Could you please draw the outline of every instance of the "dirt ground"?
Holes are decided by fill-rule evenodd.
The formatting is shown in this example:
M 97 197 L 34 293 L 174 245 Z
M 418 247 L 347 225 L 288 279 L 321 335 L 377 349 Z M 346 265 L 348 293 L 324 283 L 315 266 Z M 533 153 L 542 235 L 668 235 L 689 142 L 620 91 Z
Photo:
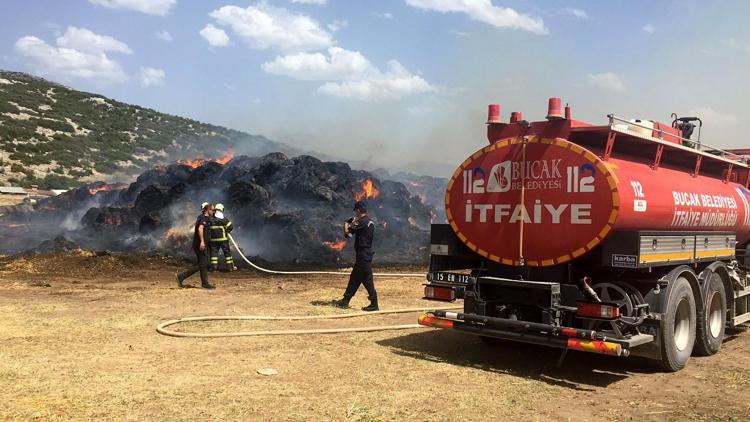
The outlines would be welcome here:
M 677 373 L 660 373 L 638 358 L 620 359 L 570 352 L 560 369 L 556 367 L 559 351 L 531 345 L 486 346 L 473 336 L 433 329 L 330 335 L 208 339 L 171 338 L 155 333 L 157 322 L 185 316 L 214 315 L 304 315 L 342 313 L 337 309 L 315 303 L 340 296 L 346 281 L 343 276 L 273 277 L 249 271 L 212 276 L 218 290 L 178 289 L 172 275 L 183 263 L 161 258 L 133 256 L 97 256 L 84 252 L 71 255 L 48 255 L 0 260 L 0 419 L 263 420 L 479 420 L 506 418 L 522 420 L 685 420 L 746 420 L 750 412 L 750 332 L 734 332 L 717 356 L 692 359 L 686 369 Z M 414 323 L 418 314 L 320 322 L 241 322 L 194 323 L 177 328 L 181 330 L 210 331 L 352 326 Z M 421 280 L 402 278 L 377 278 L 382 308 L 423 306 Z M 358 307 L 366 304 L 365 293 L 359 292 L 352 304 Z M 279 374 L 267 377 L 256 372 L 261 368 L 274 368 Z

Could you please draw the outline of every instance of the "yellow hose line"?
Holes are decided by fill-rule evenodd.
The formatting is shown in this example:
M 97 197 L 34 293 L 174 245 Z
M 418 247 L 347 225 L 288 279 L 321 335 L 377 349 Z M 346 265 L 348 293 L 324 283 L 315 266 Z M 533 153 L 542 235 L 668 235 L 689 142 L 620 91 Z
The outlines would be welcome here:
M 431 308 L 420 308 L 407 308 L 369 312 L 357 312 L 345 314 L 294 316 L 210 316 L 188 317 L 163 322 L 157 325 L 156 330 L 159 334 L 175 337 L 204 338 L 237 337 L 282 335 L 327 334 L 358 332 L 367 332 L 410 329 L 428 328 L 418 324 L 342 328 L 320 329 L 276 330 L 234 332 L 204 333 L 181 332 L 170 330 L 165 327 L 188 322 L 213 321 L 246 320 L 283 321 L 308 320 L 339 319 L 384 314 L 392 314 L 429 311 Z M 440 309 L 449 310 L 463 309 L 463 306 L 454 306 Z
M 243 260 L 252 267 L 259 271 L 271 274 L 294 275 L 310 275 L 314 274 L 347 276 L 351 273 L 344 272 L 322 271 L 279 271 L 267 269 L 259 266 L 250 261 L 245 255 L 230 233 L 228 237 Z M 374 276 L 393 277 L 411 277 L 426 278 L 426 274 L 406 273 L 373 273 Z

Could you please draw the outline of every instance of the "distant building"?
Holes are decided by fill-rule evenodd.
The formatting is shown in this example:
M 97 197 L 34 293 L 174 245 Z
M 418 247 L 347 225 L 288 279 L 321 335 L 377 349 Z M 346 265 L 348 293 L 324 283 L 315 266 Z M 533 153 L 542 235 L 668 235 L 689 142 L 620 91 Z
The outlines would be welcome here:
M 21 197 L 29 197 L 39 199 L 46 197 L 56 196 L 66 191 L 67 190 L 40 190 L 35 186 L 33 186 L 28 189 L 20 187 L 8 187 L 0 186 L 0 195 L 5 195 Z
M 25 196 L 28 194 L 27 193 L 26 189 L 19 187 L 4 187 L 0 186 L 0 194 L 5 195 L 18 195 Z

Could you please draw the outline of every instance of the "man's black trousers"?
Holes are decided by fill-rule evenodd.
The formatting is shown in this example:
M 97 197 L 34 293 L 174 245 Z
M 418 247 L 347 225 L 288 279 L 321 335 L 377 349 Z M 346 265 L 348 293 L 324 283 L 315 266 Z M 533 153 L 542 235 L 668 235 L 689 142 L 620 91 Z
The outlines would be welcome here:
M 200 272 L 200 276 L 202 285 L 206 285 L 209 283 L 208 278 L 209 255 L 210 253 L 209 248 L 207 248 L 203 251 L 196 247 L 194 251 L 197 260 L 196 264 L 180 274 L 180 277 L 183 281 L 197 272 Z
M 374 302 L 377 301 L 377 293 L 375 289 L 373 278 L 372 263 L 364 261 L 357 260 L 350 275 L 348 284 L 344 294 L 344 298 L 350 299 L 355 295 L 361 283 L 363 284 L 368 294 L 369 299 Z

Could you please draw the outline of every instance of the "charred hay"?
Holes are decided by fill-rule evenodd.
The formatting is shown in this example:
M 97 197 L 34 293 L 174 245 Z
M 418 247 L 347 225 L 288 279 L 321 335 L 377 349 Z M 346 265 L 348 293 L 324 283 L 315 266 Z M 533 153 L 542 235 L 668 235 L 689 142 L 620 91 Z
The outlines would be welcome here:
M 45 250 L 53 249 L 57 243 L 63 251 L 75 246 L 86 249 L 125 252 L 156 252 L 176 256 L 189 256 L 193 225 L 202 202 L 224 203 L 235 227 L 234 235 L 247 254 L 277 263 L 321 265 L 347 264 L 353 261 L 353 241 L 338 250 L 343 244 L 342 222 L 352 215 L 352 205 L 355 199 L 364 196 L 369 206 L 369 213 L 377 225 L 375 239 L 376 263 L 425 263 L 428 255 L 429 226 L 437 211 L 413 194 L 402 183 L 379 179 L 364 171 L 352 170 L 346 163 L 321 161 L 311 156 L 288 157 L 278 152 L 261 157 L 238 156 L 222 166 L 219 162 L 205 161 L 194 167 L 180 163 L 155 167 L 144 172 L 130 185 L 108 185 L 99 181 L 39 202 L 31 212 L 13 213 L 0 217 L 0 227 L 12 227 L 12 242 L 3 242 L 1 253 L 12 253 L 44 246 Z

